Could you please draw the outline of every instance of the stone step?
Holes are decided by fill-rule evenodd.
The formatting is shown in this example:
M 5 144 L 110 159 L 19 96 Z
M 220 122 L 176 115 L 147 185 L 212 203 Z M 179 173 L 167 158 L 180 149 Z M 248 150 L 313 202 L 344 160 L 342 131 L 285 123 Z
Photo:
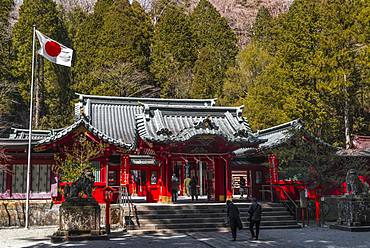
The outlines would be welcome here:
M 225 226 L 226 206 L 224 203 L 203 203 L 201 204 L 138 204 L 136 205 L 140 228 L 136 222 L 136 217 L 132 217 L 130 228 L 135 229 L 139 232 L 155 231 L 164 232 L 186 232 L 199 231 L 230 230 Z M 282 204 L 278 203 L 262 203 L 263 208 L 262 217 L 261 228 L 265 229 L 268 228 L 300 228 L 295 219 L 290 214 Z M 251 203 L 237 203 L 241 217 L 245 229 L 249 225 L 248 220 L 249 214 L 247 212 Z
M 216 217 L 218 218 L 207 216 L 203 218 L 195 218 L 192 216 L 190 216 L 186 218 L 178 218 L 158 219 L 160 218 L 154 219 L 139 219 L 140 224 L 162 224 L 167 223 L 165 224 L 184 223 L 207 223 L 205 222 L 214 223 L 223 223 L 225 219 L 225 215 L 224 217 Z M 292 221 L 296 222 L 292 216 L 277 216 L 269 217 L 271 216 L 267 217 L 262 217 L 263 221 L 263 223 L 265 222 L 282 221 Z M 246 217 L 241 217 L 243 223 L 244 222 L 248 222 L 248 218 Z
M 172 208 L 162 209 L 137 209 L 138 214 L 140 215 L 151 214 L 155 213 L 156 214 L 169 214 L 186 213 L 190 214 L 203 213 L 226 213 L 226 209 L 225 207 L 220 209 L 216 208 L 195 209 L 186 209 L 176 208 L 170 209 Z M 286 211 L 286 208 L 282 207 L 271 207 L 269 208 L 263 208 L 263 212 L 282 211 Z M 238 208 L 241 213 L 245 212 L 245 213 L 249 210 L 245 208 Z
M 184 210 L 187 209 L 191 210 L 210 209 L 222 209 L 226 208 L 226 206 L 223 202 L 222 204 L 218 203 L 219 204 L 135 204 L 138 210 L 163 210 L 172 209 L 170 210 L 176 209 L 174 210 L 180 209 Z M 283 204 L 277 203 L 262 203 L 262 208 L 267 209 L 278 207 L 280 207 L 284 208 Z M 239 209 L 248 209 L 251 204 L 247 203 L 238 203 L 240 204 L 235 204 L 237 205 Z
M 138 213 L 139 218 L 144 219 L 162 219 L 183 218 L 202 218 L 206 217 L 223 218 L 226 216 L 226 213 L 222 212 L 218 213 L 207 213 L 206 215 L 203 213 L 197 213 L 191 214 L 185 213 L 165 214 L 153 214 L 155 213 L 141 215 Z M 270 212 L 263 212 L 262 215 L 263 218 L 268 217 L 284 217 L 288 218 L 293 217 L 286 211 L 272 211 Z M 241 217 L 245 217 L 248 216 L 248 213 L 241 212 Z
M 181 233 L 202 232 L 209 232 L 213 231 L 224 232 L 230 232 L 230 228 L 226 227 L 220 227 L 214 228 L 216 227 L 212 228 L 195 228 L 175 229 L 142 229 L 128 230 L 129 233 L 135 235 L 146 234 L 161 233 L 166 234 L 177 233 Z M 301 228 L 301 226 L 299 225 L 288 225 L 284 226 L 267 226 L 261 227 L 259 228 L 263 230 L 270 229 L 292 229 Z
M 208 222 L 204 223 L 188 223 L 166 224 L 160 223 L 162 224 L 144 224 L 140 225 L 140 229 L 147 230 L 171 229 L 192 229 L 213 228 L 217 228 L 228 227 L 223 223 L 211 223 Z M 262 220 L 261 224 L 261 228 L 276 226 L 293 226 L 298 224 L 294 221 L 286 221 L 282 222 L 278 221 L 263 222 Z M 248 228 L 249 224 L 248 222 L 243 222 L 243 223 L 244 228 Z

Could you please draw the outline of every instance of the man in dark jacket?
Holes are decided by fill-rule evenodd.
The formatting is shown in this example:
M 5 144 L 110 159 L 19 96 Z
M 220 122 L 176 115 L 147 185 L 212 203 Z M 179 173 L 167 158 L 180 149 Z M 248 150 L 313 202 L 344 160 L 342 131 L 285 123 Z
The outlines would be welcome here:
M 178 193 L 179 189 L 179 180 L 174 172 L 171 179 L 172 187 L 172 202 L 177 202 Z
M 252 237 L 250 238 L 253 239 L 258 240 L 260 224 L 261 220 L 262 208 L 262 206 L 258 203 L 256 198 L 252 198 L 252 203 L 250 207 L 249 208 L 248 212 L 250 216 L 249 217 L 250 224 L 249 226 Z M 254 224 L 256 227 L 256 233 L 253 232 Z
M 237 228 L 242 229 L 242 223 L 239 215 L 240 213 L 238 207 L 233 203 L 229 200 L 227 200 L 227 217 L 229 221 L 229 224 L 231 229 L 233 241 L 237 240 L 236 239 L 237 233 Z
M 193 202 L 195 197 L 196 200 L 198 200 L 197 188 L 197 184 L 198 182 L 196 177 L 194 175 L 191 179 L 190 184 L 190 192 L 192 200 Z

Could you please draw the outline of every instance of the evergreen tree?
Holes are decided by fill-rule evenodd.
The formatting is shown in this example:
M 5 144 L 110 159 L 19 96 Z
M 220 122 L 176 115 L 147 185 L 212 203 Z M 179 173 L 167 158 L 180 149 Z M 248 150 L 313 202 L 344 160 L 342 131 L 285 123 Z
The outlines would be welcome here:
M 273 24 L 273 19 L 271 15 L 267 9 L 263 5 L 258 11 L 253 29 L 253 39 L 263 43 L 268 43 L 266 42 L 271 41 L 271 31 Z
M 161 88 L 161 95 L 164 97 L 178 97 L 183 98 L 188 96 L 190 90 L 191 76 L 191 71 L 194 64 L 194 54 L 191 34 L 189 17 L 184 13 L 184 9 L 174 4 L 169 4 L 166 7 L 155 27 L 153 40 L 152 43 L 152 51 L 151 60 L 152 58 L 151 70 L 158 84 Z
M 360 157 L 349 157 L 339 156 L 335 155 L 336 149 L 327 145 L 317 141 L 310 134 L 303 130 L 298 130 L 296 131 L 292 131 L 292 138 L 283 146 L 274 149 L 274 153 L 277 155 L 280 162 L 279 166 L 282 171 L 282 175 L 283 179 L 297 179 L 304 182 L 308 187 L 313 189 L 321 186 L 326 191 L 322 194 L 330 194 L 330 190 L 337 189 L 345 181 L 345 177 L 344 177 L 349 169 L 355 169 L 360 175 L 369 176 L 370 172 L 368 168 L 367 160 Z
M 337 125 L 335 130 L 331 130 L 331 134 L 335 135 L 337 139 L 345 140 L 347 149 L 351 146 L 350 141 L 350 134 L 354 132 L 358 133 L 367 130 L 369 133 L 369 122 L 366 118 L 366 112 L 363 99 L 364 94 L 369 95 L 369 51 L 368 47 L 369 43 L 369 33 L 364 32 L 364 27 L 369 24 L 365 19 L 359 18 L 360 12 L 364 13 L 367 8 L 367 14 L 370 15 L 369 6 L 370 4 L 366 1 L 336 1 L 327 2 L 322 4 L 322 16 L 323 22 L 322 35 L 319 40 L 321 53 L 319 57 L 320 65 L 322 69 L 322 76 L 317 84 L 317 89 L 322 93 L 324 101 L 333 109 L 332 115 L 337 121 Z
M 83 23 L 87 20 L 88 16 L 88 12 L 84 9 L 80 7 L 76 7 L 72 9 L 64 12 L 63 18 L 67 31 L 67 32 L 72 44 L 72 47 L 75 47 L 75 44 L 74 44 L 76 40 L 82 24 Z
M 253 39 L 257 46 L 266 49 L 273 58 L 270 63 L 255 80 L 252 86 L 248 88 L 248 94 L 243 101 L 248 109 L 248 116 L 255 128 L 265 128 L 291 119 L 302 118 L 306 123 L 306 127 L 316 135 L 333 144 L 344 145 L 345 118 L 347 118 L 347 130 L 359 133 L 366 133 L 367 118 L 365 109 L 367 105 L 364 100 L 368 91 L 368 60 L 368 42 L 369 36 L 365 28 L 369 21 L 365 18 L 359 18 L 369 14 L 368 3 L 364 1 L 325 1 L 297 0 L 292 5 L 288 13 L 275 20 L 271 29 L 271 42 L 257 37 Z M 256 59 L 246 58 L 245 62 L 260 61 L 264 55 L 256 55 Z
M 112 68 L 125 68 L 127 65 L 130 69 L 125 69 L 121 72 L 130 72 L 133 66 L 136 73 L 141 73 L 147 80 L 142 81 L 142 78 L 135 83 L 146 85 L 150 79 L 147 73 L 150 60 L 150 43 L 152 32 L 152 28 L 149 16 L 145 12 L 143 8 L 135 1 L 131 6 L 127 0 L 107 1 L 102 0 L 97 2 L 93 14 L 88 17 L 77 32 L 75 44 L 77 52 L 77 67 L 74 71 L 74 90 L 83 93 L 96 93 L 106 95 L 113 90 L 106 88 L 111 84 L 107 84 L 96 72 L 104 72 L 107 78 L 115 78 L 122 83 L 130 77 Z M 125 92 L 128 94 L 135 93 L 130 91 L 113 91 L 114 95 L 119 95 Z M 104 88 L 108 92 L 102 91 Z M 121 78 L 117 79 L 120 74 Z M 112 73 L 112 75 L 107 74 Z
M 88 15 L 79 23 L 72 23 L 77 26 L 76 28 L 76 32 L 72 40 L 75 56 L 75 63 L 73 68 L 72 66 L 73 82 L 72 89 L 76 92 L 87 94 L 90 94 L 96 85 L 94 78 L 91 72 L 94 70 L 95 62 L 99 48 L 98 37 L 103 25 L 103 19 L 114 2 L 113 0 L 98 0 L 94 7 L 94 12 Z
M 15 79 L 18 83 L 18 89 L 25 104 L 28 105 L 30 93 L 31 70 L 32 50 L 32 26 L 36 25 L 37 29 L 46 35 L 66 45 L 70 45 L 65 28 L 58 13 L 56 4 L 50 0 L 25 0 L 19 11 L 19 20 L 15 25 L 13 31 L 13 39 L 14 59 L 12 62 L 13 67 L 12 71 Z M 70 97 L 69 84 L 70 80 L 69 75 L 69 68 L 54 64 L 44 60 L 41 56 L 37 56 L 36 65 L 37 65 L 35 85 L 35 128 L 42 128 L 59 127 L 68 124 L 70 120 L 65 117 L 70 116 L 70 108 L 68 104 Z
M 255 83 L 268 65 L 272 62 L 273 58 L 269 53 L 254 42 L 250 42 L 237 56 L 235 66 L 228 69 L 226 73 L 226 77 L 223 88 L 223 96 L 222 100 L 225 104 L 240 105 L 244 104 L 243 100 L 248 96 L 249 88 L 255 85 Z
M 194 10 L 191 16 L 191 24 L 193 36 L 193 43 L 198 56 L 194 71 L 194 77 L 192 89 L 192 97 L 214 97 L 220 95 L 222 90 L 222 82 L 225 77 L 225 73 L 228 67 L 233 66 L 236 54 L 238 52 L 236 35 L 232 31 L 227 22 L 212 5 L 208 0 L 200 0 L 197 6 Z M 204 80 L 211 80 L 209 81 L 202 81 Z
M 7 128 L 11 125 L 11 118 L 12 105 L 11 94 L 14 90 L 14 84 L 11 80 L 10 63 L 10 31 L 9 16 L 12 6 L 13 0 L 0 0 L 0 6 L 3 6 L 0 9 L 0 135 Z
M 103 25 L 98 37 L 98 42 L 99 48 L 95 64 L 98 66 L 103 65 L 105 61 L 109 61 L 113 63 L 130 62 L 134 64 L 139 68 L 144 70 L 148 69 L 149 61 L 151 27 L 151 23 L 149 18 L 141 7 L 135 1 L 132 7 L 127 0 L 116 0 L 105 14 L 103 20 Z

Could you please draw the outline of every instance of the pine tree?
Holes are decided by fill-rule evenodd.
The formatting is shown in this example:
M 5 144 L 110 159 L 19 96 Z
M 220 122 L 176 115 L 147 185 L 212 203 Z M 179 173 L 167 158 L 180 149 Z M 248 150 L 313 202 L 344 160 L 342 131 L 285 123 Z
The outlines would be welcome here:
M 365 13 L 370 14 L 369 8 L 370 4 L 366 1 L 330 1 L 322 4 L 322 16 L 323 22 L 322 35 L 319 40 L 322 52 L 320 57 L 322 60 L 320 65 L 323 69 L 322 77 L 316 86 L 323 94 L 324 101 L 332 108 L 337 120 L 338 125 L 336 130 L 330 130 L 340 139 L 345 140 L 347 149 L 351 146 L 350 139 L 351 133 L 365 131 L 369 124 L 366 120 L 366 111 L 364 108 L 363 96 L 367 93 L 369 97 L 369 53 L 369 33 L 364 32 L 364 28 L 370 23 L 365 19 L 359 18 L 360 13 Z
M 151 60 L 152 58 L 151 70 L 158 84 L 161 88 L 161 95 L 164 97 L 178 97 L 183 98 L 188 96 L 190 90 L 191 76 L 191 71 L 194 64 L 195 57 L 193 49 L 192 37 L 190 27 L 190 21 L 188 16 L 184 13 L 184 9 L 174 4 L 169 4 L 162 13 L 155 27 L 153 40 L 152 43 L 152 49 Z
M 76 26 L 76 33 L 73 37 L 72 41 L 75 55 L 75 62 L 72 68 L 73 81 L 72 88 L 73 91 L 86 94 L 90 94 L 93 90 L 96 84 L 94 77 L 91 73 L 95 65 L 95 61 L 99 48 L 98 37 L 103 25 L 103 19 L 114 2 L 113 0 L 98 0 L 94 7 L 94 12 L 90 14 L 79 23 L 74 23 Z
M 236 35 L 235 35 L 225 19 L 219 13 L 207 0 L 201 0 L 191 15 L 191 24 L 194 41 L 193 42 L 198 56 L 194 71 L 194 77 L 192 89 L 192 96 L 197 97 L 211 97 L 220 96 L 222 89 L 222 82 L 225 77 L 225 73 L 228 67 L 233 66 L 236 54 L 238 52 Z
M 150 79 L 147 73 L 150 61 L 150 43 L 152 32 L 152 27 L 149 16 L 145 12 L 143 8 L 135 1 L 131 5 L 125 0 L 109 1 L 102 0 L 97 2 L 93 14 L 87 18 L 76 35 L 77 67 L 74 71 L 74 90 L 83 93 L 95 93 L 105 95 L 112 93 L 112 89 L 106 88 L 110 85 L 100 78 L 97 72 L 103 71 L 107 78 L 115 78 L 123 84 L 130 83 L 124 81 L 131 77 L 122 73 L 124 72 L 133 71 L 136 73 L 141 73 L 145 80 L 139 79 L 136 83 L 146 85 Z M 130 95 L 137 90 L 128 91 L 114 91 L 115 95 L 119 95 L 124 92 Z M 124 68 L 127 66 L 132 69 L 124 69 L 120 75 L 114 68 Z M 142 88 L 139 84 L 135 87 Z M 104 88 L 108 92 L 102 91 Z M 120 79 L 116 78 L 121 75 Z M 107 74 L 112 73 L 112 75 Z
M 270 41 L 271 37 L 271 30 L 273 23 L 273 19 L 267 8 L 266 9 L 263 5 L 258 11 L 253 29 L 253 39 L 263 43 L 267 43 L 267 41 Z
M 248 116 L 255 128 L 265 128 L 291 119 L 300 118 L 304 120 L 308 129 L 316 135 L 331 143 L 338 145 L 344 145 L 345 117 L 348 131 L 359 133 L 366 133 L 367 121 L 365 100 L 369 85 L 368 54 L 369 34 L 366 27 L 370 21 L 364 17 L 369 14 L 368 2 L 364 1 L 321 1 L 297 0 L 292 5 L 288 13 L 275 20 L 271 29 L 273 45 L 267 44 L 271 41 L 254 39 L 258 46 L 266 48 L 273 58 L 270 63 L 255 80 L 253 86 L 248 89 L 248 95 L 243 102 L 248 110 Z M 256 61 L 261 60 L 257 56 Z
M 151 23 L 149 17 L 146 16 L 144 11 L 141 7 L 139 8 L 137 3 L 132 7 L 127 0 L 116 0 L 103 17 L 103 22 L 102 29 L 98 37 L 98 44 L 99 48 L 95 64 L 98 66 L 103 65 L 107 61 L 113 63 L 130 62 L 134 64 L 139 68 L 144 70 L 148 69 L 149 62 L 151 27 Z
M 42 0 L 25 0 L 19 11 L 19 19 L 14 27 L 12 41 L 13 41 L 14 59 L 12 62 L 13 67 L 12 71 L 15 79 L 18 83 L 18 89 L 26 105 L 28 105 L 30 93 L 31 69 L 32 47 L 32 26 L 36 25 L 37 29 L 46 35 L 66 45 L 70 45 L 65 28 L 58 13 L 56 4 L 50 0 L 40 1 Z M 45 61 L 42 57 L 37 56 L 36 65 L 37 65 L 35 85 L 35 128 L 42 128 L 59 127 L 69 123 L 70 110 L 69 103 L 70 96 L 69 85 L 70 80 L 68 68 Z
M 13 1 L 9 0 L 0 0 L 0 6 L 3 6 L 0 10 L 0 135 L 7 128 L 11 125 L 11 112 L 12 108 L 11 103 L 11 94 L 14 90 L 14 84 L 11 80 L 10 63 L 10 31 L 9 16 L 12 6 Z

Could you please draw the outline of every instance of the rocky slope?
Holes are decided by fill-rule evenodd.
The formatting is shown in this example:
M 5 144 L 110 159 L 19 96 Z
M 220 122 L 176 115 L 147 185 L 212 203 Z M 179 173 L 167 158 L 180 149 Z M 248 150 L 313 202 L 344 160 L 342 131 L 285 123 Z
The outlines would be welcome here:
M 209 0 L 216 8 L 220 13 L 223 16 L 227 19 L 230 25 L 237 34 L 239 38 L 239 45 L 242 47 L 248 43 L 251 34 L 250 31 L 253 26 L 258 10 L 261 6 L 265 6 L 270 12 L 274 16 L 287 11 L 293 0 Z M 87 10 L 91 11 L 96 0 L 54 0 L 56 3 L 61 4 L 66 11 L 71 9 L 76 6 L 81 6 Z M 17 19 L 19 7 L 22 4 L 23 0 L 15 0 L 15 6 L 11 16 L 12 23 L 14 23 Z M 148 8 L 152 0 L 141 0 L 143 5 Z M 192 0 L 192 6 L 194 7 L 200 0 Z

